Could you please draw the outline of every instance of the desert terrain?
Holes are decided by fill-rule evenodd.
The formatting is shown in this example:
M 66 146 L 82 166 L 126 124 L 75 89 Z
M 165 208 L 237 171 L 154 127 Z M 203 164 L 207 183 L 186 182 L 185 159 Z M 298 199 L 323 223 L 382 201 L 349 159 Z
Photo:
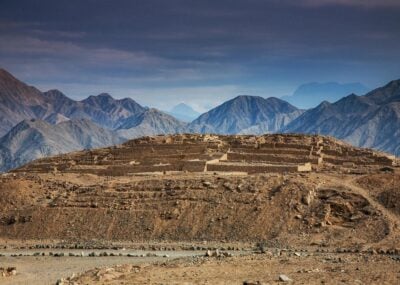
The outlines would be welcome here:
M 24 284 L 24 277 L 32 276 L 28 284 L 145 284 L 258 284 L 273 284 L 277 282 L 292 282 L 299 284 L 395 284 L 400 282 L 400 217 L 400 175 L 399 162 L 394 156 L 366 149 L 356 148 L 330 137 L 306 135 L 224 136 L 183 134 L 179 135 L 145 137 L 112 147 L 71 153 L 37 160 L 1 176 L 0 191 L 0 230 L 1 248 L 0 265 L 4 273 L 0 280 L 2 284 Z M 54 264 L 56 269 L 50 276 L 45 268 Z

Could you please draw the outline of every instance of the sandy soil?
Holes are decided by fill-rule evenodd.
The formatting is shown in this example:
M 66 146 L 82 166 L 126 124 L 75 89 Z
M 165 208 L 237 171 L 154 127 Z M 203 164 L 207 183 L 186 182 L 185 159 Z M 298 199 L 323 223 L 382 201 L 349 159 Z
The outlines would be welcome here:
M 367 150 L 358 149 L 326 137 L 289 135 L 253 136 L 219 136 L 208 142 L 207 136 L 179 136 L 147 138 L 129 142 L 123 146 L 80 152 L 39 160 L 13 172 L 0 176 L 0 254 L 0 267 L 17 267 L 17 275 L 0 279 L 0 284 L 55 284 L 57 279 L 77 274 L 68 284 L 241 284 L 247 279 L 251 284 L 275 284 L 281 274 L 285 274 L 297 284 L 400 284 L 400 262 L 394 260 L 394 255 L 400 255 L 400 169 L 386 156 Z M 128 257 L 124 256 L 104 257 L 51 257 L 48 252 L 81 252 L 73 249 L 122 248 L 133 250 L 167 250 L 168 257 Z M 251 174 L 227 172 L 221 166 L 219 172 L 209 171 L 205 164 L 226 154 L 220 166 L 228 162 L 236 165 L 235 171 L 243 171 L 244 163 L 228 157 L 228 153 L 246 153 L 245 165 Z M 193 257 L 215 247 L 248 255 L 220 258 Z M 256 173 L 260 161 L 267 165 L 281 164 L 280 173 Z M 293 160 L 297 163 L 313 163 L 311 173 L 292 172 Z M 250 254 L 242 249 L 254 248 L 257 243 L 272 249 L 264 254 Z M 13 254 L 31 254 L 46 251 L 46 256 L 9 256 Z
M 283 284 L 278 277 L 283 274 L 291 279 L 293 284 L 400 284 L 400 263 L 387 256 L 363 254 L 316 253 L 312 255 L 300 252 L 298 257 L 295 253 L 284 253 L 278 257 L 270 253 L 263 254 L 226 258 L 189 258 L 137 268 L 125 267 L 109 268 L 105 270 L 93 270 L 74 280 L 79 284 L 242 284 L 246 281 L 250 284 Z
M 187 251 L 169 251 L 165 252 L 161 251 L 154 252 L 148 251 L 134 251 L 128 250 L 124 251 L 102 250 L 83 250 L 85 257 L 71 257 L 67 256 L 61 257 L 56 257 L 48 256 L 49 250 L 33 251 L 24 250 L 12 251 L 1 252 L 5 255 L 0 258 L 0 267 L 16 267 L 18 275 L 9 277 L 0 277 L 0 284 L 9 285 L 45 285 L 49 284 L 54 285 L 58 279 L 72 276 L 74 274 L 80 273 L 96 267 L 108 267 L 127 263 L 137 265 L 147 264 L 152 262 L 159 261 L 165 262 L 169 259 L 191 256 L 200 254 L 199 252 Z M 90 257 L 87 255 L 91 252 L 101 253 L 105 251 L 117 255 L 120 253 L 125 256 Z M 46 256 L 23 256 L 11 257 L 10 254 L 27 254 L 32 255 L 34 252 L 45 252 Z M 54 250 L 51 252 L 58 253 L 63 252 L 66 256 L 69 253 L 79 254 L 83 251 L 77 250 Z M 128 253 L 134 255 L 146 255 L 147 253 L 156 254 L 158 257 L 126 257 Z M 168 258 L 163 256 L 167 254 Z

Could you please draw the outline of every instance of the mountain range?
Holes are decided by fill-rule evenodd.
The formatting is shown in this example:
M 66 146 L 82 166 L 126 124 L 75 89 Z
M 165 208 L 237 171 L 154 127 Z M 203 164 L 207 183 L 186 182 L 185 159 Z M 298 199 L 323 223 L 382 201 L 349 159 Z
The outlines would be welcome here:
M 352 94 L 333 103 L 325 101 L 314 108 L 306 110 L 300 109 L 285 101 L 274 97 L 267 98 L 245 95 L 238 96 L 210 110 L 188 123 L 171 115 L 172 113 L 193 116 L 195 111 L 185 104 L 180 104 L 169 113 L 142 106 L 133 100 L 128 98 L 118 100 L 105 93 L 89 97 L 81 101 L 74 101 L 58 90 L 43 92 L 18 80 L 5 70 L 0 69 L 0 171 L 6 171 L 37 158 L 83 149 L 117 144 L 126 140 L 146 135 L 167 134 L 188 132 L 226 134 L 258 134 L 282 132 L 307 133 L 315 133 L 333 136 L 358 146 L 369 147 L 400 155 L 400 80 L 394 81 L 363 96 Z
M 37 158 L 81 149 L 98 147 L 116 144 L 125 140 L 145 135 L 150 135 L 182 132 L 186 124 L 165 113 L 155 109 L 151 109 L 142 106 L 130 98 L 117 100 L 105 93 L 89 97 L 81 101 L 76 101 L 71 99 L 58 90 L 43 92 L 18 80 L 4 69 L 0 69 L 0 171 L 5 171 Z
M 358 96 L 354 94 L 345 97 L 334 103 L 323 102 L 315 108 L 309 110 L 283 128 L 282 132 L 308 133 L 329 135 L 346 141 L 357 146 L 372 148 L 392 153 L 398 156 L 400 155 L 400 80 L 392 81 L 385 86 L 376 89 L 363 96 Z
M 125 140 L 121 137 L 117 136 L 114 132 L 100 127 L 91 121 L 86 119 L 70 120 L 54 125 L 42 120 L 31 119 L 29 120 L 24 120 L 16 125 L 10 132 L 0 139 L 0 172 L 22 165 L 37 158 L 44 157 L 80 150 L 118 144 Z

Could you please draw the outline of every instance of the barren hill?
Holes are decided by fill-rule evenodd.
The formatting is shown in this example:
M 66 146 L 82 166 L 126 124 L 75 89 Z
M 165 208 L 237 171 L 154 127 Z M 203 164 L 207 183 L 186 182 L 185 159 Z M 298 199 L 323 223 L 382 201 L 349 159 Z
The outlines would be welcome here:
M 399 244 L 399 214 L 398 204 L 386 201 L 391 197 L 397 197 L 396 191 L 389 184 L 378 193 L 374 185 L 381 187 L 386 175 L 392 175 L 395 184 L 400 181 L 395 159 L 387 155 L 369 150 L 355 148 L 329 137 L 288 135 L 240 136 L 176 135 L 149 137 L 133 140 L 119 146 L 79 152 L 38 160 L 2 177 L 0 202 L 1 210 L 0 238 L 13 239 L 50 239 L 74 241 L 90 240 L 117 241 L 155 241 L 159 240 L 182 241 L 251 241 L 270 240 L 280 244 L 301 245 L 322 244 L 334 246 L 346 246 L 381 245 L 393 247 Z

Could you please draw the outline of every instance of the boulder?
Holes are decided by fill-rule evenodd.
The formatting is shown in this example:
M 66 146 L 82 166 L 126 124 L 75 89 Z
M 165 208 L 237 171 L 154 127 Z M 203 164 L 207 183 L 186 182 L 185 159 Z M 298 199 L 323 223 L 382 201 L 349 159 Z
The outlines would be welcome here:
M 280 275 L 279 276 L 279 281 L 284 282 L 290 282 L 293 280 L 291 279 L 287 276 L 283 274 L 282 274 Z

